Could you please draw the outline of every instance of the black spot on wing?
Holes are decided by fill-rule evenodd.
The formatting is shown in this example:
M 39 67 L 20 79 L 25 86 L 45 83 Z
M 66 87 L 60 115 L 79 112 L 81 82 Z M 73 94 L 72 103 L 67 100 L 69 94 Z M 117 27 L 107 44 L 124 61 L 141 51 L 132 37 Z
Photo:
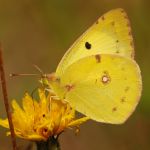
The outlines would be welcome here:
M 87 50 L 90 50 L 92 46 L 89 42 L 85 42 L 85 46 Z

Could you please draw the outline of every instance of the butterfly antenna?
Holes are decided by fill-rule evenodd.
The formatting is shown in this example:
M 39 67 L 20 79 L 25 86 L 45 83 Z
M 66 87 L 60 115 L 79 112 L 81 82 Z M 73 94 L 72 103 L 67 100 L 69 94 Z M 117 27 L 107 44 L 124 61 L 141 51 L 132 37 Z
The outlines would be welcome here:
M 39 76 L 39 74 L 33 74 L 21 73 L 13 73 L 9 74 L 10 77 L 23 76 Z
M 42 70 L 41 68 L 40 70 L 40 67 L 34 64 L 33 63 L 33 67 L 37 69 L 35 70 L 39 70 L 37 71 L 40 72 L 40 73 L 41 74 L 29 73 L 12 73 L 9 75 L 10 77 L 23 76 L 39 76 L 41 75 L 39 74 L 43 75 L 44 74 Z
M 42 74 L 44 74 L 43 70 L 37 65 L 33 64 L 33 67 L 37 70 Z

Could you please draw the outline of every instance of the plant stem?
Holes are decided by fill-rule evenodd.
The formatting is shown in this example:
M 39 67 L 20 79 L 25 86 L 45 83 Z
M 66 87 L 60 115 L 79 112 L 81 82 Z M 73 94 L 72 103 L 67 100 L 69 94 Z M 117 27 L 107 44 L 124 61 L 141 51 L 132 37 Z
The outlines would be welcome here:
M 9 104 L 8 99 L 7 88 L 6 84 L 5 73 L 3 63 L 2 50 L 1 43 L 0 46 L 0 77 L 1 79 L 2 89 L 4 101 L 6 111 L 9 124 L 11 134 L 11 138 L 13 147 L 13 150 L 17 150 L 16 138 L 15 137 L 14 128 L 13 126 L 11 113 Z
M 37 148 L 37 150 L 60 150 L 60 146 L 58 140 L 58 138 L 51 137 L 46 141 L 42 141 L 36 142 Z

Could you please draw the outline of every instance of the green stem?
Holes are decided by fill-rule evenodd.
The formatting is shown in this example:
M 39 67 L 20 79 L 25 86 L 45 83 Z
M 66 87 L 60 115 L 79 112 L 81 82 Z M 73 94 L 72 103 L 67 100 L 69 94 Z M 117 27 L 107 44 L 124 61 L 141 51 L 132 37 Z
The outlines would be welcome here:
M 58 140 L 58 138 L 51 137 L 46 141 L 42 141 L 36 142 L 37 148 L 37 150 L 60 150 L 60 146 Z

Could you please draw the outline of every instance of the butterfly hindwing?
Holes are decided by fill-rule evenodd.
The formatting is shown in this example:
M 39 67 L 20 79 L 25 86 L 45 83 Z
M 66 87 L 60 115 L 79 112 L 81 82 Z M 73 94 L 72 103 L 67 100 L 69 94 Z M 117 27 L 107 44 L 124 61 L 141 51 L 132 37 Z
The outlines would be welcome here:
M 59 97 L 67 100 L 71 105 L 74 108 L 78 111 L 97 121 L 108 123 L 117 124 L 122 123 L 128 118 L 135 108 L 139 100 L 141 91 L 141 80 L 140 71 L 138 66 L 135 61 L 129 58 L 123 57 L 118 55 L 106 54 L 98 54 L 96 55 L 88 56 L 77 61 L 68 67 L 60 77 L 56 72 L 56 76 L 60 79 L 50 83 L 53 89 Z

